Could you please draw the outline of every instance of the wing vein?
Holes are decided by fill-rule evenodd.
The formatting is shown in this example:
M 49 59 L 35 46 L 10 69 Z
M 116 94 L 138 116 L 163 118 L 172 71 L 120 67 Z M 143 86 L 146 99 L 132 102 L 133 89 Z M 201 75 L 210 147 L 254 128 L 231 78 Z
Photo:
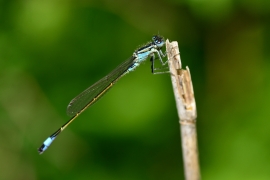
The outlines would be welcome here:
M 70 116 L 74 116 L 87 106 L 89 102 L 91 102 L 94 98 L 99 97 L 96 99 L 98 99 L 102 96 L 97 96 L 102 92 L 107 88 L 107 87 L 119 77 L 125 73 L 129 67 L 133 65 L 135 57 L 133 56 L 118 66 L 106 76 L 101 79 L 75 97 L 75 98 L 71 100 L 67 108 L 67 114 Z

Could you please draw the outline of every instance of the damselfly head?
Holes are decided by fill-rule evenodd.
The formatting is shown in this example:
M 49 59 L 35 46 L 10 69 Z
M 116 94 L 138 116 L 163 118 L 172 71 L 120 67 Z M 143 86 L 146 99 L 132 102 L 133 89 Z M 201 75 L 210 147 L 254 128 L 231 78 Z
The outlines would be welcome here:
M 161 48 L 165 43 L 163 37 L 159 36 L 160 35 L 156 35 L 152 37 L 153 43 L 159 48 Z

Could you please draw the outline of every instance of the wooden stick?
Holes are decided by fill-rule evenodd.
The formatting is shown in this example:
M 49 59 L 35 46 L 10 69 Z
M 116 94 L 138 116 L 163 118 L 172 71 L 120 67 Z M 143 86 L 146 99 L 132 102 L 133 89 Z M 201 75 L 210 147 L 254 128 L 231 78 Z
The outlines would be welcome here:
M 181 134 L 183 154 L 184 165 L 185 179 L 188 180 L 199 180 L 201 179 L 200 175 L 200 171 L 198 155 L 196 125 L 196 120 L 197 116 L 196 107 L 192 82 L 190 72 L 188 66 L 186 70 L 182 69 L 180 55 L 178 47 L 178 43 L 174 41 L 174 42 L 170 43 L 167 39 L 166 44 L 166 48 L 168 59 L 169 68 L 170 68 L 171 77 L 176 103 L 179 119 L 181 130 Z

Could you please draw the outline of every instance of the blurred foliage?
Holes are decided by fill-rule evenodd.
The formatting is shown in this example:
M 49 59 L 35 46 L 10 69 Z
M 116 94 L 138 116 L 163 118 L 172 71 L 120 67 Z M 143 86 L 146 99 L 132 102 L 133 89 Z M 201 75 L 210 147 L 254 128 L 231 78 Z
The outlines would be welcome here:
M 202 178 L 207 180 L 238 179 L 266 180 L 270 178 L 269 165 L 270 156 L 269 152 L 270 146 L 269 133 L 270 125 L 267 102 L 270 102 L 269 64 L 270 56 L 270 1 L 266 0 L 251 1 L 237 0 L 206 0 L 200 1 L 194 0 L 116 1 L 105 0 L 97 1 L 25 0 L 0 0 L 0 7 L 0 151 L 0 179 L 6 180 L 31 179 L 68 179 L 136 180 L 153 179 L 157 180 L 184 179 L 179 126 L 169 75 L 151 75 L 149 61 L 142 65 L 134 72 L 120 80 L 114 88 L 101 100 L 82 114 L 76 121 L 61 134 L 48 150 L 41 156 L 37 153 L 37 149 L 46 137 L 68 120 L 65 109 L 70 100 L 93 83 L 107 74 L 120 63 L 132 55 L 134 50 L 151 39 L 152 35 L 159 33 L 166 38 L 178 41 L 184 66 L 188 65 L 191 69 L 198 111 L 198 138 Z

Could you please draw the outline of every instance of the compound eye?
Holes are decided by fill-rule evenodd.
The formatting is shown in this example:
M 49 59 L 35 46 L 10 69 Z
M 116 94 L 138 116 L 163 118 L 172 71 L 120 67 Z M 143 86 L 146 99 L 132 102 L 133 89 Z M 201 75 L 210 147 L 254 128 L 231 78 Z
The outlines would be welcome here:
M 152 39 L 153 40 L 155 44 L 160 44 L 161 42 L 160 38 L 157 36 L 153 36 Z
M 162 42 L 160 40 L 156 39 L 155 42 L 156 44 L 160 44 Z
M 158 36 L 157 36 L 154 42 L 158 48 L 162 48 L 160 47 L 164 46 L 165 43 L 162 37 Z
M 162 37 L 157 35 L 156 35 L 152 37 L 153 42 L 156 46 L 160 48 L 164 45 L 164 41 Z

